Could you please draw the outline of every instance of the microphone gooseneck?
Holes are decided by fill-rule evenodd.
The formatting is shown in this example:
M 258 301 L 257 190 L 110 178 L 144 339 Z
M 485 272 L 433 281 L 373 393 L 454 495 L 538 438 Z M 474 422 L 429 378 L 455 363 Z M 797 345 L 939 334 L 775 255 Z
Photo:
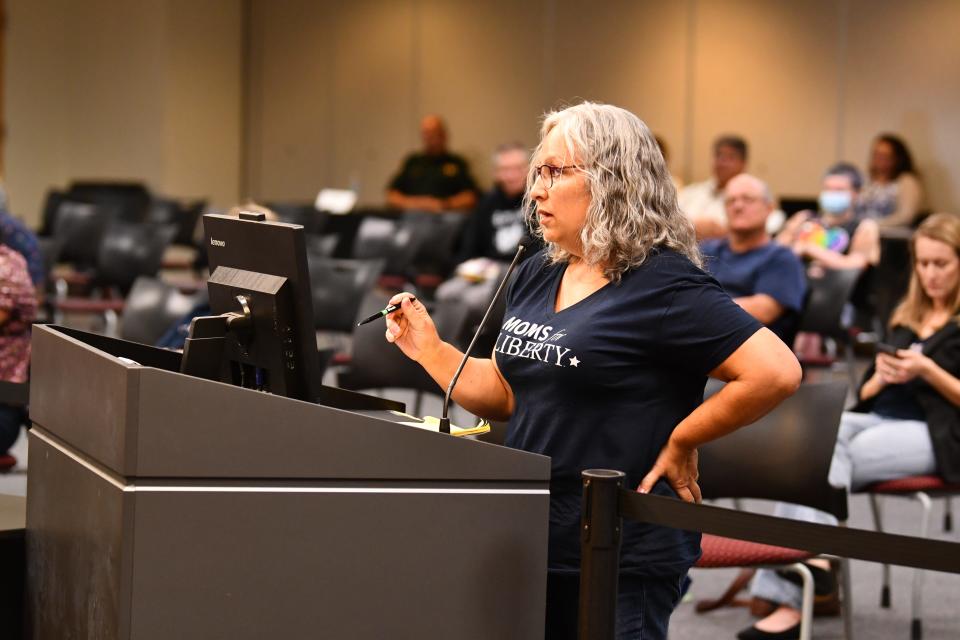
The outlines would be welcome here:
M 524 245 L 520 244 L 515 255 L 499 285 L 478 327 L 469 344 L 459 365 L 447 387 L 443 403 L 442 416 L 439 421 L 440 433 L 450 433 L 450 422 L 448 417 L 449 405 L 453 390 L 469 358 L 470 354 L 486 324 L 493 308 L 499 299 L 503 290 L 525 249 Z

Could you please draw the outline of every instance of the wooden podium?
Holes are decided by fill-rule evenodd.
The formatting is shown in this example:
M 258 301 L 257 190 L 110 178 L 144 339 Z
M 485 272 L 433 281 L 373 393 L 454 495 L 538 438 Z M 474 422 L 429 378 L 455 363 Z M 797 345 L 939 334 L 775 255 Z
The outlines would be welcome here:
M 391 403 L 326 387 L 321 405 L 298 401 L 179 374 L 179 354 L 54 326 L 34 327 L 27 516 L 27 631 L 35 639 L 89 638 L 98 640 L 319 638 L 368 639 L 527 639 L 543 637 L 550 459 L 546 457 L 392 423 L 384 411 Z

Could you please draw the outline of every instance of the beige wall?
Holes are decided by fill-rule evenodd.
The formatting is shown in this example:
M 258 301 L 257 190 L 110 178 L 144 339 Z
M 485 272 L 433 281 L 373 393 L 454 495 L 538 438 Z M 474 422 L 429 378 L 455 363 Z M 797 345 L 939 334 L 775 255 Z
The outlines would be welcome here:
M 900 132 L 908 142 L 929 194 L 930 205 L 936 210 L 960 213 L 960 3 L 953 0 L 929 0 L 907 3 L 885 2 L 883 11 L 876 11 L 874 0 L 851 0 L 849 39 L 846 70 L 847 80 L 842 98 L 845 124 L 840 141 L 844 155 L 865 164 L 870 140 L 880 131 Z M 884 34 L 886 39 L 878 42 L 875 34 Z
M 8 0 L 6 94 L 7 105 L 6 183 L 13 212 L 36 224 L 46 191 L 80 178 L 142 180 L 160 194 L 182 197 L 206 196 L 224 205 L 234 202 L 239 194 L 241 122 L 241 13 L 236 0 L 206 0 L 200 3 L 183 0 L 88 0 L 79 3 L 72 0 Z
M 206 196 L 224 206 L 247 194 L 262 200 L 310 199 L 322 187 L 359 185 L 363 202 L 376 203 L 403 155 L 418 146 L 417 123 L 422 113 L 441 112 L 450 122 L 452 147 L 469 157 L 481 182 L 489 182 L 489 153 L 497 143 L 514 139 L 533 146 L 541 114 L 551 107 L 582 98 L 611 102 L 635 111 L 668 141 L 673 171 L 689 182 L 708 175 L 710 141 L 721 132 L 740 132 L 752 142 L 751 168 L 782 194 L 813 194 L 825 165 L 841 158 L 864 164 L 871 136 L 884 129 L 902 133 L 911 143 L 935 208 L 960 212 L 960 41 L 952 31 L 960 21 L 960 3 L 953 0 L 806 0 L 797 3 L 766 0 L 606 0 L 543 0 L 536 2 L 441 0 L 249 0 L 247 51 L 243 47 L 245 3 L 238 0 L 89 0 L 8 0 L 6 184 L 16 213 L 35 220 L 46 190 L 75 178 L 143 178 L 158 192 L 179 196 Z
M 247 176 L 250 194 L 267 199 L 309 199 L 323 186 L 347 186 L 359 178 L 363 201 L 376 202 L 403 154 L 418 146 L 416 126 L 419 115 L 435 110 L 449 118 L 453 149 L 468 156 L 482 180 L 489 177 L 489 152 L 498 142 L 515 139 L 533 145 L 540 114 L 550 107 L 583 98 L 612 102 L 635 111 L 669 142 L 672 169 L 689 182 L 708 176 L 710 141 L 722 132 L 746 135 L 752 146 L 751 170 L 767 179 L 778 194 L 815 194 L 823 168 L 841 158 L 865 164 L 870 138 L 882 129 L 901 132 L 912 146 L 936 208 L 960 211 L 960 41 L 952 32 L 960 21 L 960 3 L 953 0 L 806 0 L 797 3 L 766 0 L 606 0 L 546 0 L 528 3 L 427 0 L 363 0 L 349 4 L 328 0 L 254 0 L 253 107 L 247 125 L 250 153 Z

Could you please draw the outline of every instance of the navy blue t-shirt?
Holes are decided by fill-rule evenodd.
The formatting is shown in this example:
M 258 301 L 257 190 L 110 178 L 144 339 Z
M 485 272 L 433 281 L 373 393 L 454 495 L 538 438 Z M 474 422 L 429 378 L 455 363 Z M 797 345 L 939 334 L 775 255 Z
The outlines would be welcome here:
M 790 249 L 775 242 L 770 242 L 760 247 L 741 253 L 734 252 L 726 239 L 704 241 L 701 245 L 707 271 L 716 278 L 727 293 L 733 298 L 764 294 L 769 295 L 784 308 L 784 313 L 768 327 L 787 344 L 792 344 L 806 292 L 806 279 L 802 262 Z
M 521 265 L 508 291 L 506 314 L 495 347 L 496 362 L 515 395 L 515 410 L 509 422 L 506 445 L 552 457 L 550 532 L 548 564 L 551 571 L 570 572 L 579 571 L 580 472 L 591 467 L 625 471 L 627 487 L 637 488 L 676 426 L 702 402 L 706 376 L 762 326 L 733 302 L 716 281 L 677 252 L 656 249 L 642 266 L 629 270 L 617 284 L 610 283 L 578 303 L 555 313 L 555 299 L 566 264 L 549 265 L 542 251 Z M 677 575 L 687 570 L 699 557 L 699 534 L 629 521 L 624 526 L 621 569 L 625 573 L 648 575 Z M 665 480 L 655 485 L 654 494 L 676 496 Z

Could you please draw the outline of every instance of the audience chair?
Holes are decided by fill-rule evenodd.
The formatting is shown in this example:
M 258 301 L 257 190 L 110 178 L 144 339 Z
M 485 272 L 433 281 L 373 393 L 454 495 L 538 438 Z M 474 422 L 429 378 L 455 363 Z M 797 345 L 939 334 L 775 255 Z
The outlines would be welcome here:
M 51 189 L 47 191 L 41 214 L 41 223 L 38 232 L 38 236 L 43 237 L 50 237 L 54 236 L 55 224 L 58 210 L 61 203 L 65 198 L 65 192 L 55 189 Z
M 417 230 L 417 234 L 423 239 L 418 252 L 413 256 L 413 262 L 418 274 L 426 274 L 437 276 L 433 289 L 451 273 L 455 265 L 455 257 L 468 216 L 461 213 L 432 214 L 412 212 L 406 212 L 403 218 L 403 225 Z
M 56 298 L 52 302 L 55 322 L 62 323 L 64 313 L 103 315 L 106 325 L 106 334 L 115 335 L 117 327 L 117 315 L 123 311 L 125 304 L 123 298 L 139 276 L 155 276 L 159 269 L 163 254 L 176 232 L 174 227 L 114 222 L 106 230 L 99 248 L 96 266 L 89 282 L 97 289 L 96 297 L 71 297 L 67 295 L 67 287 L 58 285 Z
M 894 309 L 907 292 L 911 274 L 910 239 L 913 231 L 905 229 L 882 229 L 880 240 L 880 260 L 875 270 L 870 297 L 876 312 L 877 331 L 881 336 Z
M 154 198 L 151 202 L 150 208 L 146 218 L 146 222 L 157 225 L 172 226 L 176 228 L 176 232 L 172 240 L 172 244 L 188 246 L 196 245 L 194 238 L 198 222 L 203 211 L 207 205 L 207 200 L 198 200 L 186 202 L 169 198 Z
M 74 266 L 77 271 L 92 268 L 96 263 L 102 238 L 115 212 L 101 205 L 76 200 L 64 199 L 58 203 L 54 217 L 52 236 L 60 242 L 61 247 L 59 259 Z
M 373 290 L 383 270 L 384 260 L 345 260 L 335 259 L 309 252 L 307 256 L 316 329 L 351 334 L 356 326 L 358 313 L 365 296 Z
M 306 237 L 306 245 L 308 253 L 320 257 L 334 258 L 335 254 L 340 238 L 335 234 L 319 234 Z
M 844 323 L 844 309 L 848 304 L 862 274 L 862 269 L 823 269 L 821 273 L 807 276 L 808 291 L 798 326 L 798 331 L 818 334 L 823 338 L 841 344 L 844 350 L 851 389 L 859 386 L 856 377 L 853 343 L 849 327 Z M 800 354 L 800 363 L 806 367 L 833 363 L 830 359 L 818 359 L 805 354 Z
M 370 216 L 361 221 L 354 240 L 352 255 L 353 259 L 374 259 L 381 258 L 385 260 L 384 270 L 386 274 L 405 276 L 410 274 L 414 258 L 418 253 L 426 239 L 424 233 L 427 228 L 404 225 L 401 220 Z
M 945 531 L 952 531 L 953 525 L 952 520 L 951 497 L 960 495 L 960 483 L 949 483 L 937 475 L 921 475 L 901 478 L 875 483 L 865 488 L 862 492 L 869 495 L 874 524 L 877 531 L 883 531 L 882 521 L 881 498 L 886 497 L 909 498 L 919 501 L 922 511 L 919 536 L 924 539 L 928 534 L 932 509 L 932 498 L 945 498 L 945 509 L 943 527 Z M 913 578 L 911 602 L 911 640 L 920 640 L 922 636 L 922 602 L 923 570 L 913 569 Z M 890 566 L 885 564 L 883 568 L 880 607 L 890 609 Z
M 143 222 L 147 216 L 152 198 L 150 193 L 144 184 L 133 182 L 115 182 L 79 181 L 71 184 L 66 193 L 67 197 L 97 204 L 104 207 L 116 210 L 116 219 L 132 223 Z
M 338 374 L 338 386 L 351 390 L 397 388 L 415 390 L 414 414 L 421 415 L 423 392 L 441 395 L 445 392 L 423 369 L 419 364 L 406 357 L 396 345 L 386 342 L 384 320 L 357 329 L 354 334 L 352 354 L 349 367 Z M 462 349 L 463 345 L 457 343 L 457 337 L 462 335 L 467 316 L 463 305 L 437 303 L 431 314 L 441 338 Z M 384 308 L 391 296 L 375 291 L 366 295 L 357 316 L 358 321 Z
M 398 218 L 367 216 L 361 221 L 354 240 L 352 257 L 356 259 L 382 258 L 386 260 L 381 286 L 386 289 L 400 290 L 408 287 L 410 282 L 420 290 L 433 290 L 441 283 L 452 267 L 453 257 L 465 220 L 464 214 L 428 214 L 416 212 L 405 212 Z
M 175 225 L 156 225 L 144 223 L 137 224 L 114 222 L 108 227 L 99 251 L 96 274 L 96 282 L 102 286 L 116 287 L 123 294 L 128 292 L 137 278 L 143 276 L 154 276 L 159 271 L 164 253 L 178 231 Z
M 173 324 L 190 312 L 205 294 L 201 292 L 191 295 L 183 294 L 174 286 L 154 278 L 146 277 L 138 277 L 125 300 L 122 321 L 119 334 L 122 339 L 153 346 Z
M 282 222 L 304 226 L 305 233 L 309 236 L 321 233 L 329 216 L 328 212 L 317 210 L 312 203 L 266 203 L 267 207 L 276 213 Z
M 745 498 L 785 502 L 807 506 L 831 513 L 843 524 L 848 518 L 846 491 L 830 486 L 827 477 L 847 390 L 844 382 L 804 383 L 796 393 L 755 423 L 699 448 L 700 486 L 704 499 Z M 804 585 L 801 631 L 801 640 L 810 640 L 813 606 L 812 574 L 802 561 L 817 557 L 813 552 L 789 549 L 704 534 L 702 544 L 703 555 L 695 566 L 699 568 L 768 567 L 783 567 L 800 574 Z M 843 559 L 841 563 L 843 613 L 847 640 L 852 640 L 849 561 Z

